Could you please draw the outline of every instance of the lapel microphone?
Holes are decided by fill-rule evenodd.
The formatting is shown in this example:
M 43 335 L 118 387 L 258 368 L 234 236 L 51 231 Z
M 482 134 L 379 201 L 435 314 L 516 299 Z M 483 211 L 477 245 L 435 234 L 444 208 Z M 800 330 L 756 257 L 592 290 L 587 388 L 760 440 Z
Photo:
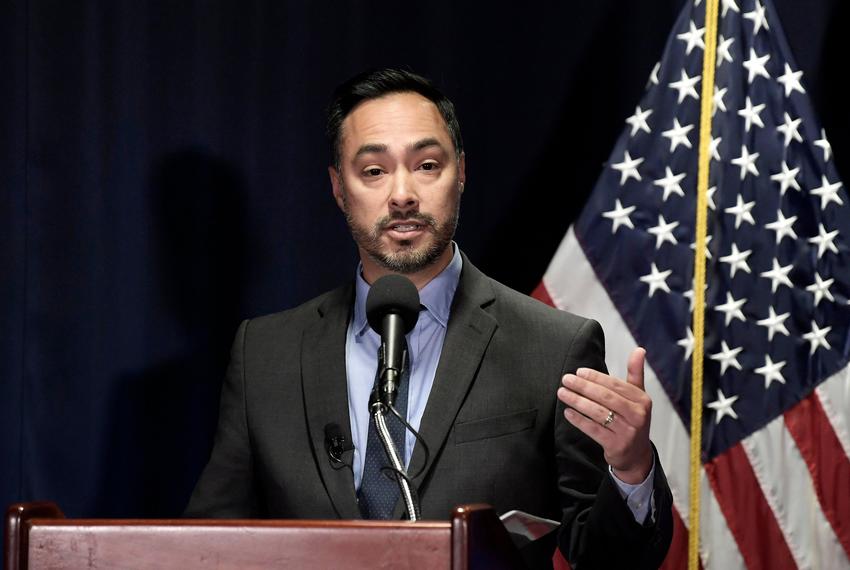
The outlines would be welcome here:
M 336 464 L 343 464 L 342 457 L 345 452 L 355 449 L 353 443 L 348 440 L 343 433 L 342 429 L 338 423 L 327 423 L 324 429 L 325 435 L 325 448 L 332 462 Z

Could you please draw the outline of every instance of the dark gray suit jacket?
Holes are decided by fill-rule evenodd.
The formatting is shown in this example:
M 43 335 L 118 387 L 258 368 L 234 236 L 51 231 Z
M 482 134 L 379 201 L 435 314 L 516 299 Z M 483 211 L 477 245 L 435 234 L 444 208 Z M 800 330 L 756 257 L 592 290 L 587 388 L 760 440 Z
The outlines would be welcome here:
M 671 497 L 660 463 L 656 462 L 654 523 L 638 525 L 608 474 L 601 448 L 565 421 L 556 393 L 562 374 L 585 366 L 605 371 L 603 331 L 597 323 L 547 306 L 487 278 L 465 258 L 433 387 L 419 430 L 431 451 L 430 463 L 423 468 L 424 454 L 417 444 L 408 467 L 419 490 L 424 519 L 446 519 L 457 504 L 489 502 L 500 514 L 514 508 L 563 522 L 559 540 L 562 551 L 574 567 L 654 567 L 660 564 L 672 536 Z M 222 393 L 219 423 L 211 458 L 192 495 L 186 514 L 193 517 L 266 518 L 360 518 L 348 451 L 342 465 L 332 462 L 326 450 L 325 426 L 336 422 L 350 443 L 345 360 L 346 331 L 353 301 L 353 284 L 332 291 L 291 310 L 243 322 L 238 331 Z M 401 500 L 395 514 L 402 516 Z

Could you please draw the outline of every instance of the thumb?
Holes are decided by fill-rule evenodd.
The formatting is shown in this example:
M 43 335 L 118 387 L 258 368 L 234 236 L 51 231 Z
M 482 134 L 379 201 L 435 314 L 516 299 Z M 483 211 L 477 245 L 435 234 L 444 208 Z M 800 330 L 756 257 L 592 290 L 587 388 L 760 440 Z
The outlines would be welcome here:
M 627 382 L 643 390 L 644 390 L 644 366 L 646 350 L 640 346 L 634 349 L 629 358 L 627 366 Z

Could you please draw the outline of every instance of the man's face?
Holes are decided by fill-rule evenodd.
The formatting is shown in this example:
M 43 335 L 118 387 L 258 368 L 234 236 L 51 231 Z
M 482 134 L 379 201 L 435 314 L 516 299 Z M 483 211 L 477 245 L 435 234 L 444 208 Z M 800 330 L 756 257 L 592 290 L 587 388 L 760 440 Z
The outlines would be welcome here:
M 442 257 L 451 257 L 449 245 L 454 234 L 464 179 L 464 157 L 458 160 L 445 122 L 435 104 L 418 94 L 404 92 L 362 102 L 343 121 L 341 135 L 340 170 L 329 168 L 335 199 L 345 215 L 365 267 L 372 262 L 381 270 L 410 275 L 426 268 Z

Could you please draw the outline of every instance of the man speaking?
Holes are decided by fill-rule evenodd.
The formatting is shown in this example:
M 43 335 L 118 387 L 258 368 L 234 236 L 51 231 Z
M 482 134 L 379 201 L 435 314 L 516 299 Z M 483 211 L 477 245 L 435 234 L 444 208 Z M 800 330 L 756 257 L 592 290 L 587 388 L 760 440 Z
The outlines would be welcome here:
M 329 171 L 334 198 L 345 216 L 361 257 L 353 281 L 291 310 L 243 322 L 237 333 L 222 394 L 219 424 L 211 457 L 193 493 L 186 514 L 197 517 L 268 518 L 401 518 L 406 511 L 396 484 L 385 476 L 387 461 L 370 414 L 369 397 L 375 383 L 381 339 L 367 321 L 366 300 L 373 282 L 389 274 L 404 275 L 418 288 L 420 308 L 416 324 L 406 336 L 408 369 L 399 386 L 396 407 L 423 441 L 406 429 L 398 447 L 421 503 L 422 519 L 446 519 L 458 504 L 486 502 L 502 513 L 515 509 L 562 522 L 558 546 L 574 568 L 658 567 L 665 556 L 672 532 L 670 491 L 649 439 L 651 401 L 643 389 L 643 349 L 633 351 L 625 381 L 606 375 L 602 329 L 597 322 L 547 307 L 488 278 L 472 265 L 452 240 L 466 180 L 462 139 L 452 103 L 424 78 L 405 71 L 387 69 L 360 74 L 337 88 L 328 112 L 328 132 L 334 153 Z

